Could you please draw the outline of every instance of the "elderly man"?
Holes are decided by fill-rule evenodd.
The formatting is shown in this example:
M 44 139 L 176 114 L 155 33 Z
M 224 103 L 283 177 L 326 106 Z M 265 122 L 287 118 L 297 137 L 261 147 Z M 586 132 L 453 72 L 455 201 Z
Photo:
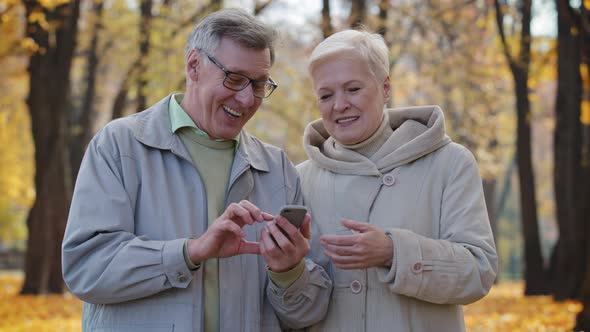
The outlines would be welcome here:
M 300 184 L 295 168 L 280 149 L 261 142 L 243 131 L 243 127 L 277 86 L 268 75 L 274 59 L 273 43 L 277 32 L 241 10 L 223 10 L 211 14 L 195 26 L 186 44 L 186 93 L 169 95 L 144 112 L 112 122 L 103 128 L 90 143 L 79 172 L 63 244 L 63 268 L 64 278 L 70 290 L 84 302 L 83 329 L 91 331 L 261 331 L 305 327 L 322 319 L 326 311 L 332 284 L 324 270 L 304 257 L 309 251 L 310 215 L 299 230 L 282 217 L 275 217 L 282 205 L 302 203 Z

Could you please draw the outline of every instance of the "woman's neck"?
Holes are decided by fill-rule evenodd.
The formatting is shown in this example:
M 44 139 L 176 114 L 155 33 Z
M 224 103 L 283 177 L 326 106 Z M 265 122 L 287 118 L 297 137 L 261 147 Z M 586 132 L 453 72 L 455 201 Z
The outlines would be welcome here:
M 384 112 L 382 118 L 380 126 L 377 129 L 369 138 L 359 143 L 347 145 L 345 144 L 340 144 L 345 148 L 355 151 L 370 159 L 389 138 L 393 132 L 393 131 L 389 124 L 389 120 L 387 112 Z

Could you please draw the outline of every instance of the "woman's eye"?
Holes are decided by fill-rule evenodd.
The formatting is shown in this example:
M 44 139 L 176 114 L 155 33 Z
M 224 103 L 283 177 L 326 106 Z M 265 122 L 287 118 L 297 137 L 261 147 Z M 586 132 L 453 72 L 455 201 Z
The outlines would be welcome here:
M 359 88 L 361 87 L 352 87 L 354 88 L 349 88 L 350 93 L 351 92 L 355 92 L 361 89 Z
M 321 95 L 319 99 L 322 100 L 326 100 L 331 97 L 331 94 L 327 94 L 325 95 Z

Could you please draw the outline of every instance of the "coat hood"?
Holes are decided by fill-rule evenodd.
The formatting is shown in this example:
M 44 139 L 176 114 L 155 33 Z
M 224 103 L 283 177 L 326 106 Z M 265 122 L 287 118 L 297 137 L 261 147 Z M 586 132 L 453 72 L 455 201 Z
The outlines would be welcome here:
M 451 142 L 450 138 L 445 134 L 444 116 L 440 106 L 421 106 L 392 109 L 385 109 L 383 121 L 387 121 L 394 132 L 373 157 L 373 161 L 359 153 L 344 147 L 333 139 L 326 130 L 320 118 L 308 124 L 304 132 L 304 148 L 309 158 L 320 167 L 339 174 L 362 175 L 373 175 L 378 176 L 402 165 L 409 163 L 434 151 Z

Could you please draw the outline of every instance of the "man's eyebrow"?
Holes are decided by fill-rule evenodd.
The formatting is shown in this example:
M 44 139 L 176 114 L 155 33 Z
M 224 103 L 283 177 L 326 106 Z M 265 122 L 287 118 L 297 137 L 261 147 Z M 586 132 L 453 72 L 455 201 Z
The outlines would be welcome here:
M 254 80 L 261 81 L 268 81 L 268 80 L 270 77 L 270 73 L 267 73 L 256 76 L 251 75 L 245 71 L 240 69 L 236 70 L 232 70 L 228 68 L 226 68 L 228 71 L 242 75 Z

